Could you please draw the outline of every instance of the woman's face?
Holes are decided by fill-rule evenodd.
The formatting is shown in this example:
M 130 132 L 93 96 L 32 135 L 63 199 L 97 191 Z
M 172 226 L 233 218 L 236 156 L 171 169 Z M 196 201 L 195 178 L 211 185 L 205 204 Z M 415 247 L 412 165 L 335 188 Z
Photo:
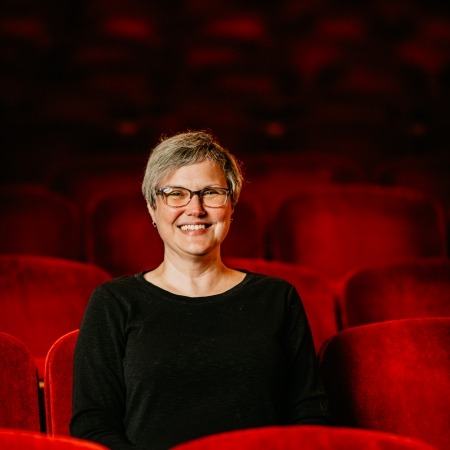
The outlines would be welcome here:
M 198 195 L 194 195 L 186 206 L 176 208 L 168 206 L 164 203 L 162 196 L 158 195 L 156 199 L 156 205 L 154 209 L 148 204 L 149 211 L 161 237 L 164 243 L 166 256 L 171 252 L 181 256 L 185 255 L 198 256 L 205 255 L 215 251 L 219 253 L 220 245 L 227 235 L 230 226 L 231 216 L 233 211 L 230 197 L 223 207 L 213 208 L 203 206 Z M 158 187 L 173 186 L 186 188 L 192 191 L 197 191 L 207 187 L 215 187 L 228 188 L 225 175 L 217 164 L 209 160 L 204 160 L 202 162 L 182 167 L 170 173 L 166 178 L 162 179 Z

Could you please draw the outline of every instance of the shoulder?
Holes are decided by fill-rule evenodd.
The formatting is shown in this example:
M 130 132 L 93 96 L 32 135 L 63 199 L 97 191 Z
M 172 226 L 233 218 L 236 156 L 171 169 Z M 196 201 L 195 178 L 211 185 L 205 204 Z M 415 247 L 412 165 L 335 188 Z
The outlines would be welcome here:
M 257 318 L 265 317 L 269 322 L 278 323 L 286 323 L 286 320 L 303 320 L 305 315 L 303 304 L 301 299 L 294 285 L 288 281 L 280 277 L 253 272 L 247 272 L 247 276 L 245 282 L 235 296 L 235 301 L 242 306 L 242 311 L 248 311 Z
M 92 293 L 87 306 L 85 314 L 85 321 L 91 320 L 98 324 L 104 321 L 122 321 L 135 314 L 145 302 L 148 297 L 145 287 L 145 284 L 139 281 L 139 274 L 137 275 L 119 277 L 105 282 L 96 287 Z
M 145 297 L 145 284 L 140 279 L 142 275 L 138 274 L 137 275 L 125 276 L 115 278 L 107 281 L 97 286 L 92 293 L 90 301 L 91 305 L 103 304 L 106 300 L 110 305 L 117 304 L 127 305 L 135 299 L 139 299 L 141 297 Z
M 133 291 L 136 289 L 139 283 L 136 279 L 136 276 L 122 276 L 107 281 L 99 285 L 95 288 L 93 292 L 93 296 L 103 296 L 107 295 L 112 296 L 119 296 L 122 294 Z
M 242 291 L 252 296 L 256 296 L 258 298 L 265 298 L 273 300 L 277 299 L 289 302 L 293 300 L 297 303 L 300 299 L 300 298 L 295 286 L 288 281 L 280 277 L 273 276 L 260 273 L 247 271 L 247 275 L 242 287 Z
M 277 277 L 256 272 L 251 272 L 247 271 L 247 278 L 250 285 L 254 285 L 262 288 L 269 287 L 274 287 L 285 290 L 290 290 L 295 288 L 291 283 L 281 277 Z

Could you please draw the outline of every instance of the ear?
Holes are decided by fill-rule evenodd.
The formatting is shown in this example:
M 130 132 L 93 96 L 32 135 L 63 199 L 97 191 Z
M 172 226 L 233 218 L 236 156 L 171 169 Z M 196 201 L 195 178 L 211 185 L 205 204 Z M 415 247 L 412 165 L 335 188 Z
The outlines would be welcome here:
M 147 205 L 147 209 L 151 217 L 153 222 L 155 222 L 155 209 L 151 206 L 150 202 L 147 201 L 146 203 Z

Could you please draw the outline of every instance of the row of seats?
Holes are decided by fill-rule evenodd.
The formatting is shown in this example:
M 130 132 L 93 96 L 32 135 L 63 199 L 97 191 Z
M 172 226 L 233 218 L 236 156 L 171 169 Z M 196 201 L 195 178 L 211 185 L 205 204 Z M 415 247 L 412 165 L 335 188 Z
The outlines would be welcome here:
M 265 149 L 324 147 L 333 151 L 350 151 L 371 160 L 378 154 L 400 154 L 426 140 L 424 151 L 448 145 L 448 49 L 449 33 L 447 21 L 427 2 L 391 7 L 382 2 L 334 6 L 329 2 L 297 6 L 295 2 L 278 2 L 267 8 L 259 4 L 184 2 L 176 8 L 151 2 L 117 2 L 72 2 L 72 6 L 48 8 L 40 15 L 36 6 L 26 5 L 0 19 L 0 33 L 7 47 L 1 54 L 0 109 L 4 110 L 5 125 L 1 131 L 7 155 L 3 177 L 31 176 L 49 160 L 62 152 L 97 153 L 113 148 L 121 153 L 142 149 L 162 132 L 171 133 L 189 128 L 210 127 L 233 149 L 244 148 L 256 154 Z M 52 16 L 50 33 L 44 26 L 47 13 Z
M 263 176 L 246 187 L 234 213 L 234 222 L 222 247 L 224 257 L 262 258 L 302 264 L 313 268 L 338 281 L 350 270 L 365 265 L 413 257 L 442 257 L 447 255 L 448 218 L 441 203 L 419 191 L 396 186 L 382 186 L 364 183 L 304 185 L 296 173 L 279 172 Z M 93 196 L 84 208 L 71 199 L 41 187 L 4 187 L 0 189 L 1 215 L 0 228 L 1 232 L 0 253 L 30 253 L 84 260 L 97 264 L 115 276 L 157 266 L 162 259 L 163 246 L 157 230 L 153 228 L 136 178 L 131 187 L 105 180 L 103 192 Z
M 431 450 L 430 446 L 422 441 L 390 433 L 344 427 L 336 428 L 320 426 L 298 426 L 292 425 L 288 427 L 266 427 L 222 433 L 198 439 L 176 446 L 173 450 L 227 450 L 231 448 L 238 450 L 323 450 L 358 450 L 362 448 L 370 448 L 374 450 L 411 450 L 416 449 Z
M 111 275 L 97 266 L 72 260 L 31 255 L 0 255 L 0 330 L 13 335 L 20 339 L 27 347 L 35 359 L 41 380 L 43 378 L 45 357 L 52 344 L 59 336 L 79 327 L 86 307 L 93 289 L 98 285 L 110 279 Z
M 40 432 L 26 431 L 18 429 L 0 428 L 0 447 L 6 450 L 87 450 L 108 450 L 103 446 L 90 441 L 74 438 L 67 436 L 61 436 L 53 437 Z M 423 447 L 417 447 L 419 450 Z M 411 447 L 413 449 L 416 447 Z
M 430 152 L 426 155 L 404 155 L 400 157 L 387 156 L 380 158 L 372 165 L 366 165 L 363 156 L 335 153 L 318 148 L 307 151 L 301 151 L 268 153 L 260 152 L 256 154 L 247 153 L 244 149 L 236 148 L 236 154 L 241 161 L 246 181 L 242 192 L 251 191 L 254 184 L 257 190 L 263 185 L 273 184 L 279 191 L 281 185 L 288 186 L 290 191 L 296 185 L 303 186 L 330 183 L 370 183 L 385 186 L 401 186 L 417 189 L 441 201 L 446 209 L 450 209 L 450 185 L 447 174 L 450 170 L 450 159 L 447 151 L 437 152 Z M 40 183 L 75 200 L 83 206 L 99 191 L 107 191 L 113 186 L 123 185 L 138 187 L 142 179 L 148 155 L 147 150 L 134 154 L 117 154 L 112 152 L 100 155 L 63 155 L 49 162 L 45 171 L 41 173 Z M 273 197 L 283 198 L 287 193 L 279 192 L 268 195 L 267 201 L 271 201 Z M 337 119 L 340 113 L 336 111 L 331 113 Z M 355 110 L 353 114 L 357 115 L 361 111 Z
M 368 267 L 355 271 L 347 277 L 341 291 L 337 291 L 331 281 L 313 269 L 296 264 L 258 259 L 226 258 L 225 263 L 231 267 L 261 273 L 286 279 L 296 287 L 302 299 L 310 324 L 317 352 L 325 341 L 340 330 L 381 321 L 420 317 L 450 316 L 450 261 L 446 259 L 432 259 L 424 258 Z M 31 255 L 0 255 L 0 331 L 14 335 L 26 345 L 35 360 L 40 379 L 43 379 L 45 358 L 51 346 L 58 337 L 79 327 L 90 296 L 96 286 L 111 279 L 111 275 L 96 265 L 69 260 Z
M 383 49 L 386 63 L 391 62 L 393 53 L 401 61 L 430 70 L 438 70 L 448 59 L 444 49 L 449 40 L 449 25 L 439 15 L 439 11 L 431 11 L 425 6 L 415 9 L 413 5 L 403 11 L 403 29 L 386 32 L 396 19 L 386 17 L 373 5 L 334 8 L 330 5 L 318 5 L 316 9 L 292 11 L 292 6 L 279 1 L 276 8 L 250 7 L 242 4 L 226 5 L 211 4 L 193 8 L 182 4 L 176 10 L 149 3 L 146 7 L 123 4 L 111 6 L 107 4 L 84 6 L 68 11 L 73 22 L 78 11 L 78 23 L 71 28 L 64 17 L 59 17 L 59 27 L 51 27 L 44 14 L 26 12 L 7 14 L 1 23 L 0 30 L 18 52 L 27 45 L 33 57 L 49 54 L 54 58 L 47 62 L 49 70 L 59 65 L 62 75 L 76 77 L 111 64 L 128 61 L 136 71 L 156 72 L 178 66 L 183 75 L 207 65 L 210 69 L 220 64 L 234 62 L 242 67 L 269 68 L 271 62 L 279 62 L 272 72 L 291 65 L 307 76 L 326 62 L 342 57 L 342 53 L 361 54 L 364 49 L 372 58 L 379 57 L 377 50 Z M 137 60 L 145 52 L 161 59 Z M 428 47 L 435 50 L 427 58 L 419 58 Z M 246 66 L 236 55 L 249 56 Z M 164 24 L 170 20 L 173 25 L 169 31 Z M 13 62 L 20 63 L 20 51 Z M 312 44 L 304 59 L 305 47 Z M 317 58 L 312 57 L 312 50 L 316 50 Z M 180 75 L 168 73 L 170 77 Z M 127 57 L 124 50 L 130 50 Z
M 310 76 L 315 70 L 323 68 L 327 62 L 334 62 L 346 54 L 362 56 L 364 50 L 373 58 L 380 57 L 379 51 L 384 50 L 386 64 L 391 63 L 395 56 L 396 61 L 423 68 L 431 78 L 448 60 L 444 47 L 449 42 L 449 26 L 437 11 L 431 11 L 426 6 L 415 10 L 413 6 L 403 12 L 403 30 L 387 31 L 394 21 L 380 14 L 376 7 L 361 6 L 332 8 L 321 5 L 314 10 L 294 11 L 279 1 L 276 8 L 250 7 L 241 4 L 229 5 L 212 4 L 202 8 L 166 8 L 149 3 L 146 8 L 123 4 L 110 7 L 106 4 L 78 8 L 78 23 L 70 27 L 63 17 L 55 18 L 59 23 L 52 27 L 44 14 L 22 11 L 4 15 L 0 25 L 0 33 L 16 52 L 6 52 L 1 56 L 22 69 L 34 67 L 37 62 L 45 63 L 47 71 L 58 70 L 63 77 L 88 78 L 93 71 L 112 66 L 127 71 L 123 64 L 127 60 L 136 72 L 147 72 L 153 79 L 164 70 L 170 78 L 189 74 L 205 67 L 213 69 L 219 65 L 232 69 L 231 61 L 241 68 L 261 68 L 272 74 L 290 66 L 302 73 L 302 78 Z M 30 53 L 30 61 L 26 63 L 23 53 L 26 48 Z M 155 58 L 138 60 L 145 52 Z M 169 73 L 168 68 L 180 67 L 179 73 Z M 73 9 L 69 13 L 73 23 L 77 11 Z M 434 49 L 433 53 L 421 58 L 425 50 Z M 165 24 L 170 20 L 173 26 L 168 30 Z M 279 63 L 268 71 L 272 62 Z M 250 61 L 243 61 L 242 56 L 247 56 Z M 59 9 L 52 8 L 53 13 Z
M 374 450 L 436 450 L 435 448 L 420 440 L 383 432 L 346 428 L 337 428 L 321 426 L 310 426 L 293 425 L 280 427 L 264 427 L 217 434 L 176 446 L 173 450 L 219 450 L 232 448 L 236 450 L 253 450 L 257 449 L 276 450 L 355 450 L 369 447 Z M 42 433 L 10 429 L 0 429 L 0 444 L 3 449 L 12 450 L 107 450 L 104 446 L 88 441 L 65 436 L 50 436 Z
M 420 317 L 450 316 L 450 260 L 446 258 L 431 259 L 427 258 L 416 258 L 394 263 L 379 264 L 352 270 L 338 287 L 327 277 L 317 271 L 298 264 L 257 259 L 233 258 L 225 258 L 225 263 L 232 267 L 261 273 L 286 279 L 294 285 L 302 298 L 309 320 L 317 351 L 328 338 L 338 331 L 349 328 L 384 321 Z
M 436 449 L 446 450 L 450 444 L 448 425 L 450 418 L 450 408 L 447 400 L 450 393 L 450 362 L 448 356 L 450 341 L 450 317 L 431 318 L 405 319 L 354 327 L 335 334 L 322 346 L 319 356 L 319 367 L 328 396 L 331 413 L 335 426 L 373 430 L 421 440 Z M 6 363 L 2 375 L 4 383 L 0 384 L 3 408 L 0 418 L 4 426 L 38 431 L 39 417 L 36 373 L 32 358 L 25 345 L 10 335 L 0 332 L 1 357 Z M 47 433 L 53 436 L 68 436 L 71 413 L 73 356 L 78 330 L 74 330 L 62 336 L 53 344 L 46 357 L 44 385 L 44 392 Z M 195 445 L 191 448 L 213 448 Z M 15 416 L 10 415 L 11 410 L 15 411 Z

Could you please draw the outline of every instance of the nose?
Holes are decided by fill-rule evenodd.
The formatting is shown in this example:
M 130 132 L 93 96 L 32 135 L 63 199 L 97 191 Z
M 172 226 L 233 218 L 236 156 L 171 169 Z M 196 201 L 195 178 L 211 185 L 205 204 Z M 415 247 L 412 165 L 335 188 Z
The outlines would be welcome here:
M 202 202 L 199 195 L 197 194 L 193 194 L 190 201 L 186 207 L 186 211 L 185 209 L 186 214 L 190 215 L 199 216 L 204 214 L 205 212 Z

